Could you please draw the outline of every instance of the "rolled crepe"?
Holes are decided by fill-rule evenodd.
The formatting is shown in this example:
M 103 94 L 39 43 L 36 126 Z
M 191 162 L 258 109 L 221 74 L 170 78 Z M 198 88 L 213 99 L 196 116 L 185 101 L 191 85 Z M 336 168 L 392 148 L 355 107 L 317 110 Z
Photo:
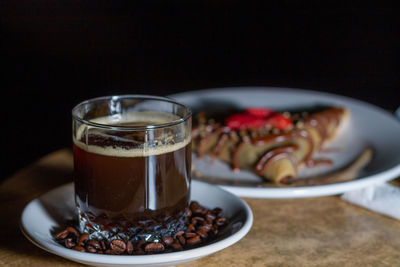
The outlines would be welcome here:
M 313 154 L 321 148 L 323 144 L 333 139 L 337 132 L 341 124 L 348 118 L 349 114 L 347 110 L 342 108 L 331 107 L 310 115 L 301 123 L 290 130 L 277 133 L 268 132 L 263 134 L 253 129 L 248 131 L 247 135 L 242 133 L 241 130 L 234 131 L 224 126 L 216 125 L 203 125 L 194 128 L 195 134 L 193 143 L 193 148 L 199 156 L 206 154 L 219 159 L 231 165 L 233 169 L 238 170 L 245 169 L 256 173 L 265 179 L 277 184 L 286 184 L 296 179 L 297 175 L 298 169 L 304 165 L 312 166 L 317 163 L 313 159 Z M 255 133 L 256 137 L 250 138 Z

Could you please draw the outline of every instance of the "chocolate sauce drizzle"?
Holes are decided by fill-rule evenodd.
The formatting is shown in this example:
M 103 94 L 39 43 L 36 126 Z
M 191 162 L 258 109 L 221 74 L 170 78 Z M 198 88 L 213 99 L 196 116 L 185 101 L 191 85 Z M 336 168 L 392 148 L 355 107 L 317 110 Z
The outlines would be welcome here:
M 257 163 L 255 168 L 257 173 L 260 175 L 264 175 L 263 174 L 271 163 L 282 158 L 286 158 L 290 159 L 293 165 L 293 166 L 297 166 L 297 162 L 296 158 L 290 153 L 298 149 L 298 145 L 292 144 L 290 145 L 284 146 L 273 149 L 269 151 L 265 154 L 261 158 Z

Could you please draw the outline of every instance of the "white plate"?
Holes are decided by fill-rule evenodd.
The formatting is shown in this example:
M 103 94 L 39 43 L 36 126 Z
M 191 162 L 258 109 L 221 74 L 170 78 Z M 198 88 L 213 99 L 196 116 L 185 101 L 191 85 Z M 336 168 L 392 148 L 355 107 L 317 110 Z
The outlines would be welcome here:
M 316 105 L 325 105 L 342 106 L 348 108 L 351 114 L 350 120 L 335 139 L 329 146 L 341 150 L 327 155 L 334 161 L 333 167 L 304 168 L 300 170 L 299 177 L 307 177 L 322 174 L 343 167 L 353 160 L 367 146 L 374 148 L 374 157 L 368 165 L 355 180 L 333 184 L 296 187 L 256 187 L 260 182 L 260 178 L 254 174 L 244 171 L 237 173 L 232 172 L 230 167 L 218 160 L 211 164 L 206 157 L 201 160 L 194 158 L 194 164 L 206 181 L 209 176 L 209 181 L 220 185 L 225 189 L 239 196 L 246 197 L 269 198 L 288 198 L 322 196 L 337 194 L 393 179 L 400 174 L 400 124 L 393 115 L 373 105 L 357 100 L 337 95 L 296 89 L 249 87 L 242 87 L 238 88 L 225 88 L 186 92 L 169 96 L 186 104 L 195 111 L 223 111 L 231 108 L 242 109 L 248 107 L 267 107 L 279 110 L 309 107 Z M 236 181 L 239 185 L 230 185 Z M 247 182 L 251 185 L 243 185 Z
M 183 251 L 152 255 L 103 255 L 80 252 L 65 248 L 54 240 L 51 233 L 52 229 L 59 228 L 67 220 L 75 218 L 74 198 L 73 195 L 74 191 L 72 183 L 61 186 L 31 201 L 24 209 L 21 216 L 21 229 L 25 236 L 33 243 L 39 247 L 49 252 L 74 261 L 90 265 L 101 266 L 168 266 L 194 260 L 216 252 L 234 244 L 246 235 L 252 226 L 253 220 L 252 212 L 246 203 L 234 195 L 215 186 L 205 183 L 193 180 L 191 200 L 196 200 L 202 205 L 209 208 L 219 207 L 223 209 L 223 216 L 230 220 L 226 228 L 220 232 L 219 236 L 215 241 L 196 248 Z

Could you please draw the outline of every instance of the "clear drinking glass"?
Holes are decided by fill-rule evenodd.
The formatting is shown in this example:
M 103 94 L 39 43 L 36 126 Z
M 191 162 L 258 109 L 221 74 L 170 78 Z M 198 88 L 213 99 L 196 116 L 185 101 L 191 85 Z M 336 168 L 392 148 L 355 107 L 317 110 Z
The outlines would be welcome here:
M 73 141 L 75 200 L 79 215 L 80 231 L 108 238 L 113 235 L 128 235 L 130 239 L 139 238 L 154 241 L 167 234 L 171 235 L 175 232 L 183 229 L 185 214 L 188 208 L 190 199 L 191 171 L 191 112 L 187 107 L 171 99 L 161 97 L 137 95 L 122 95 L 96 98 L 82 102 L 73 109 Z

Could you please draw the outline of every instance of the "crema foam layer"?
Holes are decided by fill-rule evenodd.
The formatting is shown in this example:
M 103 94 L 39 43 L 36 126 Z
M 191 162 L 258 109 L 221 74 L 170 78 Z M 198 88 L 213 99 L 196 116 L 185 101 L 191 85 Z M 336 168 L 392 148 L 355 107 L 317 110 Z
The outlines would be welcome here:
M 73 139 L 74 144 L 87 152 L 99 154 L 107 156 L 124 157 L 143 157 L 163 154 L 175 151 L 184 147 L 190 142 L 191 136 L 190 129 L 185 129 L 185 123 L 180 123 L 180 124 L 168 127 L 172 128 L 170 135 L 154 138 L 160 141 L 157 145 L 150 145 L 146 143 L 140 144 L 140 146 L 132 148 L 120 147 L 118 146 L 118 142 L 130 142 L 134 143 L 135 141 L 127 138 L 110 135 L 106 130 L 83 124 L 79 126 Z M 154 125 L 155 126 L 175 121 L 180 119 L 179 116 L 171 114 L 156 112 L 128 112 L 130 113 L 119 114 L 97 118 L 89 121 L 94 123 L 103 124 L 109 126 L 138 126 Z M 86 144 L 82 141 L 82 137 L 84 137 L 85 133 L 89 133 L 89 139 L 94 136 L 106 139 L 109 138 L 116 140 L 116 145 L 109 146 L 89 145 Z M 181 141 L 175 141 L 174 138 L 178 132 L 184 133 L 185 138 L 180 138 Z M 149 130 L 149 132 L 154 131 L 159 131 L 157 130 Z

